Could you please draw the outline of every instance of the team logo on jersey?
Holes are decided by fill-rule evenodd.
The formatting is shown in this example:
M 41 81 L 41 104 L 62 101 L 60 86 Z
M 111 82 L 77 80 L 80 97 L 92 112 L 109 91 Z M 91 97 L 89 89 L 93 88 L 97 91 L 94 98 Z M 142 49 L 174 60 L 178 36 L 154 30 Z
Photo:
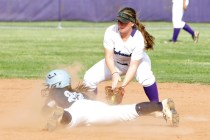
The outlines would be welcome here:
M 68 99 L 68 103 L 69 101 L 70 103 L 78 100 L 84 99 L 84 96 L 80 93 L 73 92 L 65 91 L 64 94 Z
M 123 56 L 127 57 L 131 57 L 132 53 L 130 54 L 121 53 L 121 51 L 119 51 L 117 52 L 114 47 L 114 54 Z

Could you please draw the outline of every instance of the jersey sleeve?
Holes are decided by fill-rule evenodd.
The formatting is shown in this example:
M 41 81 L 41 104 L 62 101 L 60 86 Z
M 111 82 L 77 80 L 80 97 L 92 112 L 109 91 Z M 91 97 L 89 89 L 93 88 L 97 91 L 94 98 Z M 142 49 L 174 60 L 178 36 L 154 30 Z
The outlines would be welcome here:
M 134 43 L 136 46 L 133 51 L 131 56 L 131 60 L 139 60 L 143 58 L 144 57 L 145 47 L 144 39 L 141 33 L 139 32 L 138 32 L 134 39 Z
M 103 44 L 104 48 L 109 49 L 110 50 L 114 48 L 114 42 L 112 38 L 114 34 L 113 27 L 114 26 L 111 26 L 107 28 L 104 35 L 104 39 Z

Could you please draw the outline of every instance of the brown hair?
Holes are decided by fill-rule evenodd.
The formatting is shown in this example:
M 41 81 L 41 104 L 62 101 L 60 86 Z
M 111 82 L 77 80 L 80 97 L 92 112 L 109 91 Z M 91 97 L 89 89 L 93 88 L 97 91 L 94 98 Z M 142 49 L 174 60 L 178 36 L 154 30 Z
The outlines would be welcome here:
M 83 84 L 82 82 L 78 82 L 80 83 L 76 86 L 77 87 L 73 89 L 71 85 L 67 86 L 66 88 L 71 92 L 81 93 L 86 97 L 89 99 L 94 100 L 96 97 L 97 96 L 93 93 L 88 92 L 91 90 L 91 89 Z
M 136 11 L 132 8 L 128 7 L 126 7 L 122 9 L 118 12 L 121 12 L 128 15 L 132 18 L 135 19 L 135 23 L 134 21 L 135 26 L 134 27 L 138 29 L 142 34 L 144 38 L 145 46 L 145 48 L 146 50 L 153 49 L 154 43 L 155 38 L 150 34 L 146 31 L 145 27 L 138 19 L 136 15 Z

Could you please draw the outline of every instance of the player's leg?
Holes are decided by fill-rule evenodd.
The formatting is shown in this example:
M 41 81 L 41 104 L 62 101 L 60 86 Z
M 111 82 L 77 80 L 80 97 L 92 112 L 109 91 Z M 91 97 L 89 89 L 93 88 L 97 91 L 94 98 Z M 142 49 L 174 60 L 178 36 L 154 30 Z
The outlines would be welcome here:
M 185 24 L 183 28 L 184 30 L 190 34 L 191 34 L 192 38 L 194 35 L 195 34 L 193 29 L 186 23 Z
M 106 67 L 105 59 L 104 59 L 100 61 L 93 66 L 87 71 L 86 72 L 84 76 L 83 82 L 84 84 L 85 85 L 91 89 L 91 91 L 93 91 L 96 95 L 97 93 L 97 86 L 100 82 L 111 79 L 112 76 L 107 66 Z
M 44 130 L 51 131 L 55 130 L 57 127 L 59 123 L 64 126 L 66 126 L 71 123 L 72 119 L 72 115 L 67 111 L 69 110 L 65 110 L 61 108 L 59 108 L 55 109 L 55 110 L 50 118 L 47 122 L 46 126 L 45 126 Z
M 105 59 L 103 59 L 97 63 L 93 66 L 87 71 L 86 72 L 84 76 L 83 82 L 84 84 L 85 85 L 91 89 L 91 91 L 93 91 L 96 95 L 97 93 L 97 86 L 100 82 L 108 80 L 111 80 L 112 78 L 112 74 L 111 74 L 109 69 L 106 64 Z M 127 72 L 128 66 L 125 66 L 117 63 L 115 64 L 117 71 L 118 71 L 120 75 L 125 74 L 126 70 Z
M 143 86 L 145 93 L 150 101 L 153 102 L 158 102 L 159 100 L 158 90 L 154 75 L 153 76 L 153 72 L 151 70 L 151 62 L 149 57 L 146 53 L 145 56 L 145 57 L 141 62 L 137 70 L 136 75 L 136 80 Z
M 185 24 L 183 28 L 184 30 L 190 34 L 191 34 L 192 38 L 196 44 L 198 42 L 199 34 L 199 32 L 195 31 L 186 23 Z
M 175 107 L 175 105 L 172 99 L 166 99 L 161 102 L 144 102 L 136 104 L 136 112 L 140 115 L 147 115 L 157 111 L 161 112 L 160 111 L 164 112 L 163 113 L 163 117 L 174 126 L 178 126 L 179 122 L 179 115 L 176 110 Z
M 180 28 L 174 28 L 173 31 L 173 36 L 171 41 L 173 42 L 177 42 L 177 39 L 180 32 Z
M 62 108 L 56 108 L 53 113 L 52 115 L 47 122 L 47 123 L 44 128 L 44 130 L 51 131 L 55 130 L 57 126 L 59 119 L 61 119 L 62 118 L 64 113 L 64 109 Z
M 60 122 L 62 125 L 66 125 L 70 123 L 72 119 L 72 118 L 71 114 L 67 111 L 64 111 L 62 118 L 61 118 Z
M 163 109 L 162 103 L 160 102 L 144 102 L 136 104 L 136 110 L 139 115 L 147 115 L 152 113 L 156 111 L 162 111 Z
M 173 36 L 171 41 L 174 42 L 176 42 L 178 38 L 180 31 L 183 27 L 185 23 L 186 22 L 182 21 L 182 18 L 184 13 L 182 3 L 175 3 L 177 4 L 173 4 L 172 10 L 172 14 L 173 30 Z
M 136 104 L 124 105 L 109 105 L 105 103 L 100 101 L 96 101 L 83 99 L 84 100 L 79 100 L 74 103 L 73 103 L 71 107 L 66 110 L 71 114 L 72 118 L 71 122 L 66 126 L 70 128 L 73 127 L 81 126 L 100 125 L 108 125 L 121 122 L 123 121 L 127 121 L 132 120 L 138 117 L 140 117 L 139 116 L 135 109 Z
M 178 37 L 180 32 L 183 27 L 184 27 L 185 23 L 186 22 L 182 21 L 182 15 L 181 15 L 174 16 L 177 18 L 173 19 L 173 35 L 172 40 L 173 42 L 177 42 Z

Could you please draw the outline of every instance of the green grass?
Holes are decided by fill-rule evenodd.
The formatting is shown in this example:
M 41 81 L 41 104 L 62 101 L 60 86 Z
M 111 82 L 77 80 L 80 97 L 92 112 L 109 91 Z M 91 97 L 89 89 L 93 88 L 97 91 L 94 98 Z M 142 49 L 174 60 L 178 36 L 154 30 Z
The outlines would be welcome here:
M 210 38 L 208 37 L 210 30 L 209 25 L 205 24 L 194 24 L 190 24 L 195 30 L 199 30 L 200 34 L 199 42 L 198 44 L 194 44 L 189 34 L 183 30 L 181 32 L 179 36 L 179 42 L 175 44 L 167 43 L 164 41 L 171 37 L 173 31 L 169 30 L 157 30 L 159 31 L 151 30 L 151 32 L 156 38 L 156 47 L 154 51 L 149 53 L 152 60 L 153 66 L 153 70 L 158 80 L 162 82 L 175 82 L 198 83 L 203 83 L 210 84 L 209 76 L 210 78 L 210 54 L 209 56 L 210 48 Z M 208 30 L 205 28 L 209 28 Z
M 59 22 L 0 22 L 0 78 L 43 78 L 46 73 L 50 70 L 61 67 L 67 67 L 75 62 L 80 62 L 83 66 L 80 72 L 80 77 L 82 77 L 87 69 L 104 57 L 103 50 L 103 37 L 105 29 L 113 23 L 101 23 L 79 22 L 62 22 L 62 29 L 57 29 L 58 23 Z M 194 44 L 189 34 L 182 30 L 179 36 L 179 42 L 175 44 L 165 42 L 172 37 L 172 27 L 171 23 L 163 22 L 144 22 L 149 32 L 156 38 L 154 51 L 149 51 L 148 53 L 152 61 L 152 69 L 156 76 L 158 82 L 174 82 L 195 83 L 210 84 L 210 40 L 209 36 L 210 32 L 210 25 L 203 23 L 190 23 L 193 29 L 200 31 L 200 38 L 198 44 Z

